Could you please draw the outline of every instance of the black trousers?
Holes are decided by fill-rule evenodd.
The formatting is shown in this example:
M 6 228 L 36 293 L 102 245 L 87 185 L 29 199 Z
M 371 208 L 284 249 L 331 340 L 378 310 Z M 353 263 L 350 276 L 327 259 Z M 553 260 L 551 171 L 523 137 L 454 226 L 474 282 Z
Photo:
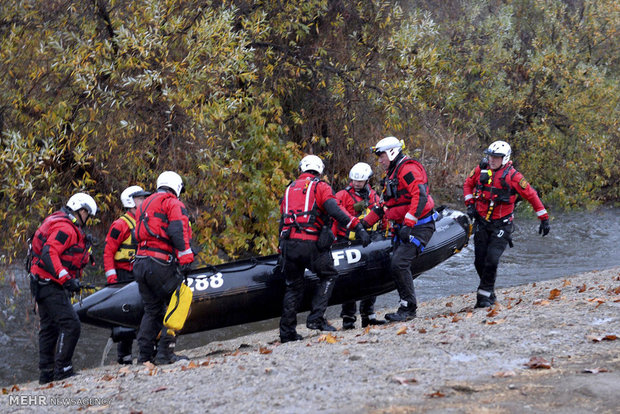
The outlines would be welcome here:
M 303 298 L 304 288 L 304 275 L 306 267 L 315 272 L 320 280 L 312 296 L 311 311 L 307 319 L 308 323 L 319 321 L 323 317 L 337 277 L 337 272 L 334 266 L 331 250 L 319 251 L 315 242 L 290 239 L 281 241 L 283 268 L 286 288 L 283 303 L 282 316 L 280 322 L 280 337 L 291 337 L 296 334 L 297 312 Z
M 149 257 L 136 259 L 133 270 L 144 306 L 144 311 L 137 337 L 139 352 L 138 363 L 152 360 L 156 349 L 158 333 L 162 332 L 164 315 L 172 294 L 182 280 L 178 275 L 176 263 L 167 263 Z
M 40 319 L 39 344 L 39 370 L 44 371 L 53 370 L 59 374 L 69 371 L 72 367 L 72 359 L 74 351 L 80 336 L 81 328 L 79 319 L 70 301 L 70 294 L 60 285 L 51 281 L 46 284 L 39 284 L 37 301 Z
M 411 265 L 413 261 L 421 252 L 421 248 L 413 243 L 399 241 L 395 246 L 391 262 L 391 270 L 401 301 L 406 301 L 409 307 L 416 305 L 416 300 L 412 274 Z M 420 242 L 422 246 L 426 246 L 435 231 L 435 224 L 433 220 L 431 222 L 414 226 L 411 234 Z
M 493 294 L 495 284 L 499 260 L 511 238 L 513 230 L 513 225 L 512 220 L 501 221 L 489 223 L 477 218 L 474 227 L 474 233 L 475 267 L 480 279 L 479 289 Z
M 359 303 L 359 310 L 361 318 L 367 317 L 374 314 L 374 307 L 376 300 L 376 295 L 368 298 L 360 300 Z M 356 320 L 355 313 L 356 315 L 357 306 L 356 301 L 350 301 L 342 304 L 341 317 L 355 321 Z

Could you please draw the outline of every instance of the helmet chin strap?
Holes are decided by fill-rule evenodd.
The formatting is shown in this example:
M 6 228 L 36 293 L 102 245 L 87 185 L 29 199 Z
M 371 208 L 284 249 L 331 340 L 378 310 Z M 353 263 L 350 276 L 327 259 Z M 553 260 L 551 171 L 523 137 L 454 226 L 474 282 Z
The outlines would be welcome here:
M 79 218 L 80 224 L 80 226 L 84 227 L 85 226 L 87 221 L 90 216 L 90 214 L 86 209 L 82 208 L 80 208 L 76 213 Z M 87 212 L 86 213 L 86 218 L 83 218 L 81 211 Z

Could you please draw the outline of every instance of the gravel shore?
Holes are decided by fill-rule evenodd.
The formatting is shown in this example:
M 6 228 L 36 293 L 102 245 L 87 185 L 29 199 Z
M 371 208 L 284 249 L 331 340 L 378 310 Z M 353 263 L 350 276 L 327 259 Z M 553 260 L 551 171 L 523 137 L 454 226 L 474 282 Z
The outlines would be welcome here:
M 497 292 L 498 304 L 492 309 L 473 309 L 475 293 L 446 297 L 419 304 L 418 318 L 409 322 L 326 334 L 307 330 L 300 317 L 299 332 L 305 340 L 284 344 L 279 344 L 277 331 L 264 332 L 181 352 L 191 359 L 162 367 L 135 365 L 124 367 L 113 365 L 81 371 L 79 376 L 43 386 L 35 382 L 4 386 L 0 400 L 0 412 L 68 412 L 185 413 L 198 412 L 221 413 L 411 413 L 618 413 L 620 405 L 620 282 L 620 266 L 608 270 L 585 273 L 566 278 L 502 289 Z M 340 319 L 334 322 L 340 328 Z

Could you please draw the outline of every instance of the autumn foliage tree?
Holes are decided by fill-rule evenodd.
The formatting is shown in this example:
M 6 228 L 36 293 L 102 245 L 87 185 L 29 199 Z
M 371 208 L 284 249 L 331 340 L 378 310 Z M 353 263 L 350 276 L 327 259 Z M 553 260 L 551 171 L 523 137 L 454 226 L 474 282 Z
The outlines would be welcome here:
M 481 149 L 497 138 L 511 142 L 517 166 L 555 207 L 582 207 L 619 199 L 619 173 L 615 163 L 619 153 L 618 120 L 618 4 L 613 1 L 514 0 L 510 1 L 346 1 L 342 0 L 268 1 L 94 0 L 82 2 L 67 0 L 4 0 L 0 6 L 0 220 L 4 237 L 0 248 L 9 260 L 23 251 L 26 239 L 43 217 L 59 207 L 75 191 L 86 191 L 95 197 L 102 211 L 94 231 L 101 237 L 120 212 L 119 193 L 128 185 L 139 184 L 152 190 L 158 173 L 169 168 L 182 174 L 187 186 L 183 199 L 190 208 L 202 260 L 213 263 L 245 255 L 274 253 L 277 244 L 278 200 L 304 152 L 315 153 L 326 159 L 328 178 L 337 187 L 344 183 L 349 167 L 361 160 L 375 164 L 368 148 L 387 134 L 405 139 L 407 152 L 422 158 L 429 171 L 433 190 L 440 202 L 456 202 L 463 179 L 479 158 Z

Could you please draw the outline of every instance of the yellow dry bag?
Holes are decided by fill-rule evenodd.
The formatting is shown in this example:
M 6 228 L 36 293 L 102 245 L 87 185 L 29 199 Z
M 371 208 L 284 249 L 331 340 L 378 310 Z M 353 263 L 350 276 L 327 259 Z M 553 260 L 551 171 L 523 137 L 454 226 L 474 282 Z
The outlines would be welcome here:
M 175 291 L 172 296 L 164 318 L 164 327 L 177 331 L 182 329 L 187 318 L 192 300 L 193 295 L 191 290 L 185 283 L 181 283 L 179 287 Z

